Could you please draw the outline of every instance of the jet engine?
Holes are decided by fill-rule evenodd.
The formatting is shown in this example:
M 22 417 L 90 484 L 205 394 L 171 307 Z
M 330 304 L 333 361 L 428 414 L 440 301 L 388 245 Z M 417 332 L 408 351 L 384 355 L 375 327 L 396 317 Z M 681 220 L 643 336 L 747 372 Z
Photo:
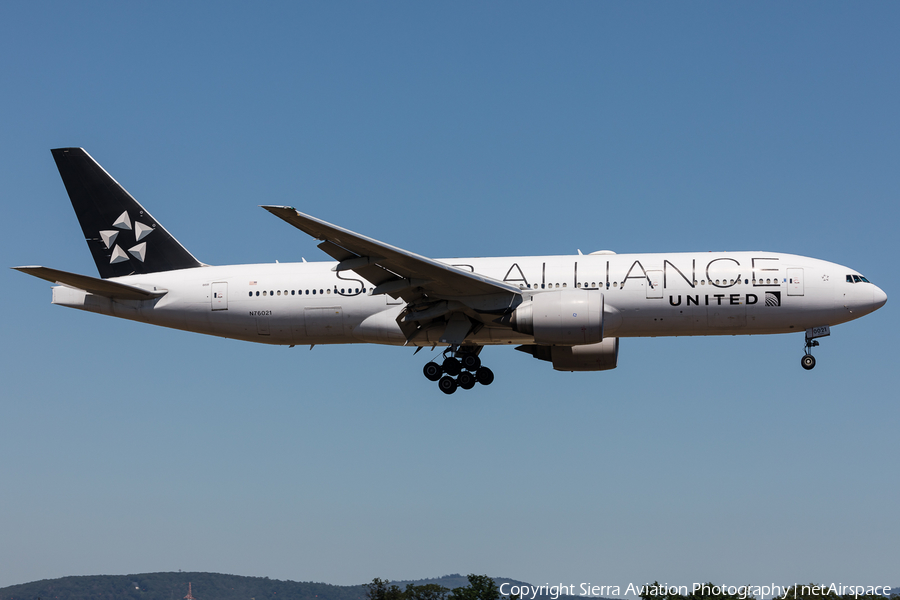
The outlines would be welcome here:
M 576 289 L 537 293 L 530 300 L 519 305 L 511 316 L 510 323 L 513 329 L 520 333 L 533 336 L 535 343 L 540 345 L 565 346 L 583 345 L 600 343 L 603 338 L 603 320 L 604 298 L 603 293 L 598 290 L 584 290 Z
M 607 338 L 600 342 L 592 344 L 572 346 L 559 346 L 525 345 L 517 347 L 516 349 L 533 355 L 537 359 L 552 362 L 554 369 L 560 371 L 596 371 L 616 369 L 619 344 L 618 338 Z

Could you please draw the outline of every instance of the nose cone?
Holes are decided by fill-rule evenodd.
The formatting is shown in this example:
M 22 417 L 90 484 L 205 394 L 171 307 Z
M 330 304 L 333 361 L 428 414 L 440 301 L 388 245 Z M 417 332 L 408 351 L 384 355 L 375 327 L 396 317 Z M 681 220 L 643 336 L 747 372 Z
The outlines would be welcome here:
M 885 292 L 878 287 L 873 285 L 873 304 L 872 311 L 876 310 L 881 307 L 885 304 L 887 300 L 887 296 Z

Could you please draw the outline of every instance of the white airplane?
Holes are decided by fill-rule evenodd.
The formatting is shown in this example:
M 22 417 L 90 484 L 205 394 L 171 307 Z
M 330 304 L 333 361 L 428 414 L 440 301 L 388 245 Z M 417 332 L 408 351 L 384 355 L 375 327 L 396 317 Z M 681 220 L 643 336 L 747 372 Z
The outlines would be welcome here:
M 52 303 L 131 320 L 222 337 L 279 345 L 372 343 L 402 346 L 444 348 L 442 363 L 429 361 L 422 370 L 446 394 L 494 381 L 493 372 L 481 364 L 480 352 L 486 345 L 512 345 L 561 371 L 598 371 L 616 368 L 620 337 L 762 334 L 805 332 L 804 369 L 816 366 L 811 350 L 834 326 L 871 313 L 885 304 L 887 295 L 854 269 L 812 258 L 769 252 L 622 254 L 606 251 L 566 256 L 430 259 L 347 230 L 281 205 L 262 207 L 315 239 L 336 262 L 210 266 L 198 261 L 82 148 L 65 148 L 51 150 L 101 277 L 100 279 L 38 266 L 14 267 L 19 271 L 59 284 L 52 288 Z

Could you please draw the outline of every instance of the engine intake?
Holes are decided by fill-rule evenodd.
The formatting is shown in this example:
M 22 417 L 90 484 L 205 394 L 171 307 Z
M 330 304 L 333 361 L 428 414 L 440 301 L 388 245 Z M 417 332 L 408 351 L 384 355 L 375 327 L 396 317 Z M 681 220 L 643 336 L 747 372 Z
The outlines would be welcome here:
M 530 301 L 525 302 L 517 307 L 510 320 L 513 329 L 520 333 L 533 336 L 536 344 L 545 345 L 573 346 L 599 343 L 603 338 L 603 320 L 604 298 L 603 293 L 598 290 L 581 290 L 577 289 L 546 292 L 535 294 Z

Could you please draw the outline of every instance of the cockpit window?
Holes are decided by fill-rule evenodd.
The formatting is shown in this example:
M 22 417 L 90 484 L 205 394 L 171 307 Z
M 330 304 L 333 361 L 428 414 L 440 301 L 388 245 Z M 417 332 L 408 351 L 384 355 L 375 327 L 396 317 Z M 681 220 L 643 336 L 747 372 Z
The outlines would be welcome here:
M 862 276 L 860 276 L 860 278 L 863 282 L 870 283 L 868 279 Z
M 868 279 L 862 276 L 857 275 L 853 274 L 846 274 L 846 282 L 851 283 L 858 283 L 862 282 L 867 283 L 872 283 Z
M 861 281 L 860 277 L 857 275 L 853 275 L 854 283 L 857 283 Z

